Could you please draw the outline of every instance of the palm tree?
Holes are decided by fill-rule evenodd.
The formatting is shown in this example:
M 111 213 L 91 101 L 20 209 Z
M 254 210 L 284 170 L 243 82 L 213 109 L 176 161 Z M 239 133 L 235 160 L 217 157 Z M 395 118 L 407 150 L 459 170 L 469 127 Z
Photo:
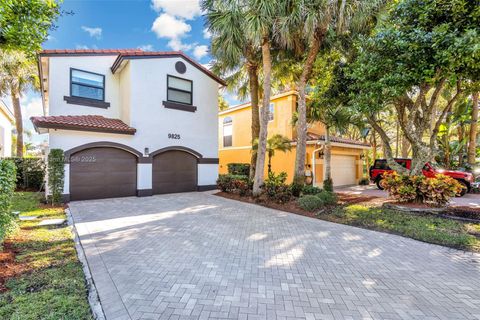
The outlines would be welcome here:
M 272 172 L 271 171 L 271 161 L 274 156 L 276 151 L 286 152 L 291 150 L 291 141 L 286 137 L 280 134 L 276 134 L 267 140 L 267 145 L 266 150 L 268 158 L 268 173 Z M 258 140 L 256 140 L 252 146 L 253 153 L 256 153 L 258 149 Z
M 292 50 L 301 64 L 301 74 L 296 84 L 299 93 L 298 104 L 297 146 L 296 150 L 295 173 L 294 179 L 295 183 L 304 184 L 307 131 L 307 108 L 306 103 L 307 91 L 307 85 L 311 77 L 315 61 L 329 33 L 341 35 L 350 30 L 363 28 L 365 24 L 369 23 L 372 16 L 385 0 L 373 0 L 369 1 L 351 0 L 332 1 L 326 0 L 299 0 L 293 2 L 285 16 L 279 18 L 280 42 Z
M 16 157 L 23 157 L 24 146 L 23 139 L 23 126 L 20 99 L 24 91 L 30 88 L 37 89 L 39 84 L 36 64 L 27 57 L 25 53 L 18 51 L 12 51 L 0 50 L 0 95 L 10 95 L 12 102 L 15 120 L 17 134 L 16 135 Z
M 236 92 L 242 100 L 248 93 L 250 96 L 252 117 L 251 128 L 252 143 L 259 137 L 260 129 L 259 102 L 259 69 L 261 62 L 261 55 L 260 46 L 254 43 L 245 32 L 244 24 L 248 6 L 242 6 L 238 1 L 232 0 L 203 0 L 202 7 L 206 12 L 207 27 L 212 34 L 211 47 L 211 53 L 215 60 L 213 64 L 213 71 L 224 76 L 228 85 L 228 90 Z M 252 154 L 250 169 L 250 178 L 253 179 L 255 171 L 256 161 L 256 154 Z

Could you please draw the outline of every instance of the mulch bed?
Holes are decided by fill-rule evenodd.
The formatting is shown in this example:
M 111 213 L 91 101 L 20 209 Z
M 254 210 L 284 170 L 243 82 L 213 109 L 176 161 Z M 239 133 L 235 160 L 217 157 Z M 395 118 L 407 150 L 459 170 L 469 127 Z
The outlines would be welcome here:
M 462 218 L 472 219 L 477 220 L 480 224 L 480 208 L 476 208 L 463 206 L 456 206 L 448 209 L 448 210 L 444 215 L 448 216 L 452 216 Z
M 20 263 L 16 261 L 15 257 L 18 251 L 14 249 L 13 243 L 9 241 L 5 241 L 3 245 L 3 250 L 0 254 L 0 293 L 8 290 L 5 286 L 5 284 L 8 279 L 16 276 L 28 270 L 27 265 Z
M 305 216 L 311 217 L 315 217 L 314 213 L 301 209 L 297 204 L 296 200 L 292 200 L 286 203 L 282 204 L 270 201 L 261 201 L 251 196 L 241 196 L 234 193 L 219 192 L 215 194 L 215 195 L 229 199 L 250 203 L 259 205 L 270 208 L 293 213 Z

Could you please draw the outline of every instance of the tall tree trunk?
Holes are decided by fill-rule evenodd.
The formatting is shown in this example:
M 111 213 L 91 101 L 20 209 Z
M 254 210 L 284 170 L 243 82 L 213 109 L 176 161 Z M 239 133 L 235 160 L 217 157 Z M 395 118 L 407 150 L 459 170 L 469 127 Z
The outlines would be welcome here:
M 297 125 L 297 135 L 296 156 L 295 163 L 294 182 L 298 184 L 304 184 L 305 176 L 306 145 L 307 135 L 307 125 L 306 102 L 306 87 L 311 75 L 313 69 L 313 65 L 315 61 L 320 48 L 320 40 L 323 36 L 323 34 L 317 34 L 308 53 L 306 60 L 304 64 L 302 73 L 298 82 L 297 83 L 297 89 L 299 93 L 298 108 L 297 112 L 298 116 Z
M 251 120 L 252 118 L 251 127 L 251 132 L 252 136 L 251 145 L 253 146 L 255 140 L 258 139 L 260 131 L 260 114 L 258 102 L 259 102 L 259 97 L 258 92 L 259 88 L 258 71 L 258 66 L 255 64 L 251 64 L 248 69 L 249 81 L 249 86 L 251 102 Z M 249 175 L 251 180 L 253 180 L 255 173 L 256 161 L 257 157 L 257 153 L 253 152 L 252 151 L 250 165 L 250 170 Z
M 22 115 L 20 101 L 20 94 L 14 90 L 11 90 L 11 96 L 14 114 L 17 134 L 16 147 L 16 156 L 19 157 L 23 157 L 23 128 Z
M 324 180 L 330 180 L 331 178 L 331 147 L 330 134 L 330 130 L 329 126 L 326 126 L 325 133 L 325 144 L 324 157 L 325 171 L 325 175 Z
M 476 161 L 477 136 L 478 117 L 479 113 L 479 92 L 475 92 L 472 97 L 473 106 L 471 116 L 471 123 L 469 135 L 468 154 L 468 164 L 473 167 L 475 165 Z
M 377 158 L 377 146 L 376 131 L 372 130 L 372 134 L 371 138 L 372 144 L 372 161 L 374 162 Z
M 402 136 L 401 150 L 401 154 L 402 158 L 407 158 L 409 154 L 410 143 L 409 142 L 405 135 Z
M 465 134 L 465 131 L 462 123 L 460 125 L 457 130 L 458 138 L 458 142 L 460 146 L 460 148 L 458 154 L 458 164 L 460 167 L 463 166 L 464 162 L 464 149 L 463 142 Z
M 260 110 L 260 130 L 259 135 L 257 157 L 253 188 L 253 195 L 256 196 L 260 195 L 262 186 L 264 181 L 264 171 L 266 151 L 268 131 L 268 125 L 269 109 L 271 89 L 271 63 L 270 44 L 268 36 L 265 36 L 262 44 L 262 58 L 264 79 L 263 98 L 263 104 Z

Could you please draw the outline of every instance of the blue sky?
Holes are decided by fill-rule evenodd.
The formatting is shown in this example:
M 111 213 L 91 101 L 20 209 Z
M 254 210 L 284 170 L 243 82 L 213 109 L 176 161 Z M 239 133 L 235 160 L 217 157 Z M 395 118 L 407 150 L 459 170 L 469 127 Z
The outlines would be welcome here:
M 140 48 L 151 51 L 164 51 L 181 50 L 201 63 L 206 65 L 210 60 L 208 53 L 209 35 L 204 26 L 204 22 L 198 0 L 74 0 L 65 0 L 61 6 L 64 11 L 73 13 L 72 15 L 66 14 L 59 18 L 56 24 L 58 29 L 51 31 L 48 41 L 43 44 L 43 49 L 95 49 Z M 46 139 L 45 135 L 35 135 L 29 117 L 35 115 L 41 115 L 42 111 L 40 94 L 29 92 L 22 100 L 25 127 L 34 133 L 32 142 L 40 142 Z M 10 105 L 9 97 L 4 97 L 5 102 Z

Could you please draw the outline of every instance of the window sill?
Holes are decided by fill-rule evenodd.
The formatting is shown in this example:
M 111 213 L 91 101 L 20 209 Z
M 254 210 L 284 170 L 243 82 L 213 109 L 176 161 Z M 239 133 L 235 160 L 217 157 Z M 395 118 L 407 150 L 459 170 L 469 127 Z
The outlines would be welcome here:
M 110 107 L 110 103 L 108 102 L 101 101 L 92 99 L 78 97 L 68 96 L 64 96 L 64 100 L 69 104 L 81 105 L 85 106 L 101 108 L 106 109 Z
M 189 105 L 178 103 L 167 101 L 163 101 L 163 106 L 166 108 L 184 111 L 191 112 L 196 112 L 197 108 L 196 106 Z

